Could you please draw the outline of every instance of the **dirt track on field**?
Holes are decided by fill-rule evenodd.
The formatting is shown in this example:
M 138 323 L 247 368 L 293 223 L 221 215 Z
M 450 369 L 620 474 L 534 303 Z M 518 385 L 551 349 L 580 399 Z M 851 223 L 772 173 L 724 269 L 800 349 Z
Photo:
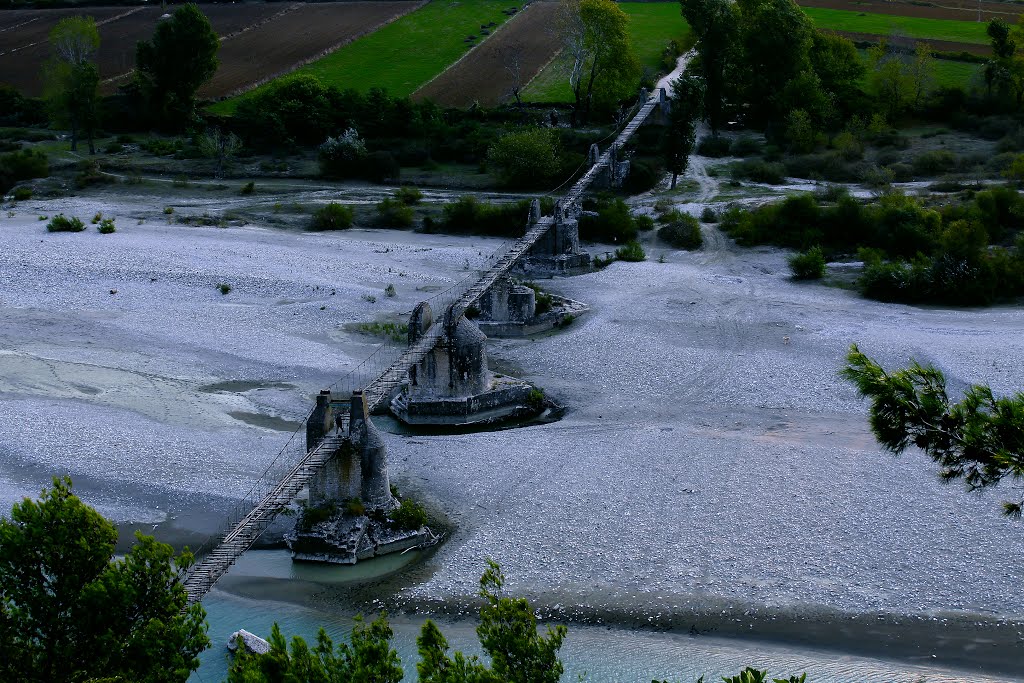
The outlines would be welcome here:
M 206 4 L 200 6 L 221 38 L 220 66 L 213 78 L 199 93 L 204 97 L 221 97 L 292 70 L 418 7 L 419 0 L 368 2 Z M 44 90 L 40 70 L 51 54 L 47 35 L 61 18 L 88 13 L 98 21 L 101 41 L 96 57 L 105 93 L 111 93 L 134 68 L 136 43 L 150 38 L 164 10 L 156 6 L 46 10 L 16 10 L 0 12 L 0 82 L 12 85 L 28 95 L 37 96 Z
M 987 56 L 991 54 L 990 46 L 978 44 L 915 38 L 886 36 L 889 45 L 912 48 L 919 42 L 927 42 L 935 51 L 956 53 L 967 52 L 974 55 Z M 846 37 L 853 41 L 865 41 L 875 43 L 879 41 L 880 35 L 874 34 L 848 31 L 828 30 L 827 32 L 834 33 Z
M 524 86 L 558 53 L 558 43 L 550 31 L 558 6 L 557 2 L 538 1 L 531 4 L 461 59 L 413 94 L 414 100 L 430 99 L 445 107 L 467 107 L 476 102 L 484 106 L 493 106 L 512 99 L 513 76 L 508 66 L 518 58 L 520 86 Z
M 968 0 L 940 0 L 933 6 L 926 6 L 898 0 L 795 0 L 801 6 L 920 18 L 960 20 L 965 21 L 978 21 L 979 3 Z M 1016 18 L 1024 12 L 1024 7 L 1008 3 L 994 2 L 981 2 L 981 18 L 986 22 L 993 18 L 1001 18 L 1011 24 L 1016 23 Z

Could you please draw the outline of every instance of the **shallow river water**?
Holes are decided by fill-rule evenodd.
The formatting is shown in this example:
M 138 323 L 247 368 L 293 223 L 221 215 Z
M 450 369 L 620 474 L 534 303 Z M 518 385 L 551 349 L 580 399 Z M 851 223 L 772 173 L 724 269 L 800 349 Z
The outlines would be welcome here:
M 564 332 L 531 340 L 491 340 L 487 352 L 502 369 L 535 382 L 569 409 L 561 422 L 482 434 L 386 435 L 393 482 L 449 519 L 454 530 L 441 548 L 395 578 L 356 592 L 321 580 L 229 581 L 208 599 L 215 648 L 205 656 L 204 681 L 226 633 L 241 628 L 263 633 L 275 617 L 307 633 L 329 613 L 346 617 L 384 605 L 395 615 L 408 653 L 419 614 L 469 615 L 485 557 L 501 561 L 513 591 L 531 598 L 541 614 L 573 621 L 567 652 L 574 671 L 588 670 L 599 680 L 645 680 L 735 670 L 759 651 L 774 672 L 813 669 L 813 680 L 915 680 L 918 665 L 932 682 L 950 667 L 1012 675 L 1024 660 L 1022 526 L 999 515 L 1000 490 L 978 496 L 941 483 L 918 452 L 895 458 L 879 451 L 866 426 L 866 407 L 836 375 L 851 341 L 890 368 L 914 358 L 943 368 L 955 393 L 971 382 L 989 383 L 1000 394 L 1024 388 L 1024 310 L 1008 307 L 977 310 L 926 309 L 865 302 L 849 291 L 788 281 L 784 253 L 771 249 L 739 250 L 713 234 L 712 250 L 691 254 L 649 245 L 651 260 L 541 284 L 593 308 Z M 39 491 L 53 473 L 69 473 L 85 500 L 115 520 L 175 542 L 197 543 L 250 485 L 310 406 L 311 397 L 372 352 L 375 340 L 347 332 L 346 324 L 390 318 L 486 264 L 498 240 L 367 230 L 325 235 L 263 228 L 189 227 L 168 223 L 152 197 L 99 196 L 19 204 L 14 218 L 0 219 L 0 506 Z M 86 218 L 98 210 L 118 216 L 118 233 L 47 234 L 38 214 L 73 213 Z M 896 665 L 750 643 L 757 638 L 901 660 Z M 636 625 L 674 629 L 671 633 L 633 632 Z

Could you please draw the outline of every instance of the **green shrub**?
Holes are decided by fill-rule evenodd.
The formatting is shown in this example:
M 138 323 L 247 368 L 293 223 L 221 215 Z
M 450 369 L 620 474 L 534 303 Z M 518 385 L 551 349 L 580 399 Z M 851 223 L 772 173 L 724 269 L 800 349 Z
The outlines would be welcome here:
M 417 204 L 423 199 L 423 193 L 416 188 L 403 186 L 397 189 L 394 193 L 394 198 L 401 203 L 405 205 L 410 206 Z
M 304 508 L 300 523 L 300 527 L 302 531 L 309 532 L 317 525 L 330 519 L 338 513 L 337 506 L 333 501 L 328 501 L 319 506 Z
M 391 298 L 395 297 L 397 293 L 395 288 L 393 284 L 388 284 L 385 289 L 384 293 L 386 297 Z
M 345 501 L 345 513 L 350 516 L 354 516 L 358 517 L 366 514 L 366 510 L 364 502 L 356 497 Z
M 312 218 L 311 223 L 311 229 L 320 231 L 333 230 L 341 230 L 350 228 L 353 220 L 353 210 L 349 207 L 337 203 L 332 202 L 314 211 Z
M 639 215 L 634 217 L 634 223 L 638 231 L 645 232 L 653 230 L 655 226 L 655 222 L 653 218 L 647 215 Z
M 713 224 L 718 222 L 718 216 L 714 209 L 710 207 L 705 207 L 702 211 L 701 215 L 700 220 L 705 223 Z
M 356 128 L 349 128 L 341 135 L 337 137 L 329 137 L 318 147 L 318 157 L 321 174 L 327 177 L 340 178 L 357 177 L 361 174 L 363 162 L 367 155 L 367 148 Z
M 184 149 L 184 142 L 178 139 L 168 140 L 156 138 L 150 138 L 139 145 L 141 149 L 155 156 L 166 156 L 173 155 Z
M 537 283 L 529 282 L 525 282 L 524 285 L 534 290 L 535 294 L 535 306 L 534 315 L 539 316 L 550 311 L 553 305 L 553 297 L 549 294 L 543 291 Z
M 697 146 L 697 153 L 702 156 L 716 158 L 728 156 L 731 146 L 729 140 L 721 137 L 713 136 L 711 137 L 706 137 L 700 140 Z
M 413 225 L 415 217 L 413 208 L 397 199 L 388 197 L 378 203 L 376 207 L 378 214 L 378 224 L 388 227 L 394 227 L 407 228 Z
M 793 274 L 794 279 L 801 280 L 820 279 L 825 275 L 826 263 L 822 250 L 820 246 L 815 246 L 804 252 L 792 255 L 788 261 L 791 270 Z
M 457 234 L 480 234 L 507 237 L 520 237 L 526 232 L 531 200 L 500 204 L 489 204 L 481 202 L 474 196 L 464 196 L 453 202 L 444 205 L 441 219 L 437 221 L 424 219 L 424 232 L 438 231 Z M 550 211 L 552 205 L 549 200 L 541 205 L 548 204 L 544 211 Z
M 665 214 L 664 226 L 658 230 L 658 237 L 677 249 L 696 250 L 702 246 L 703 242 L 699 221 L 689 214 L 676 210 Z
M 85 230 L 86 226 L 81 220 L 76 217 L 68 218 L 61 213 L 51 219 L 47 226 L 48 232 L 80 232 Z
M 232 286 L 227 283 L 221 283 L 217 285 L 217 287 L 222 295 L 226 295 L 232 291 Z
M 729 147 L 729 153 L 733 156 L 742 157 L 753 156 L 761 153 L 762 149 L 762 144 L 757 138 L 749 136 L 741 136 L 732 142 Z
M 622 188 L 627 194 L 634 195 L 649 191 L 658 185 L 664 174 L 662 167 L 652 162 L 634 159 L 630 164 L 629 172 L 624 180 Z
M 251 181 L 246 184 L 240 189 L 240 195 L 250 195 L 254 193 L 255 189 L 255 185 L 254 181 Z
M 914 158 L 912 166 L 914 175 L 930 177 L 944 174 L 953 171 L 957 164 L 957 159 L 952 153 L 946 150 L 932 150 L 919 154 Z
M 164 207 L 163 212 L 166 215 L 172 215 L 174 212 L 174 208 L 171 206 L 168 206 Z
M 49 175 L 48 157 L 40 150 L 25 149 L 8 153 L 0 154 L 0 195 L 7 192 L 13 185 L 19 181 L 45 177 Z
M 584 207 L 596 211 L 597 215 L 583 214 L 579 220 L 579 234 L 582 239 L 600 242 L 626 242 L 635 240 L 638 234 L 638 227 L 627 206 L 623 200 L 618 198 L 603 198 L 593 202 L 588 202 Z
M 644 261 L 646 257 L 645 251 L 639 242 L 634 240 L 629 242 L 625 245 L 616 250 L 615 255 L 620 260 L 631 262 L 637 262 Z
M 528 188 L 546 188 L 553 182 L 560 169 L 560 146 L 558 137 L 552 130 L 537 128 L 506 133 L 487 149 L 487 164 L 492 168 L 503 184 L 513 187 Z
M 746 160 L 734 164 L 731 169 L 731 177 L 735 180 L 745 179 L 750 181 L 771 184 L 780 184 L 784 181 L 786 169 L 780 162 L 766 162 L 762 160 Z
M 26 187 L 16 187 L 13 192 L 13 199 L 16 201 L 26 201 L 32 198 L 33 192 L 32 188 Z
M 427 515 L 423 506 L 407 498 L 401 501 L 400 505 L 389 513 L 388 517 L 392 526 L 398 529 L 408 531 L 413 531 L 422 528 L 427 522 Z
M 110 234 L 116 232 L 116 229 L 114 219 L 110 218 L 102 219 L 97 227 L 98 231 L 102 234 Z
M 543 389 L 537 388 L 532 388 L 527 396 L 527 405 L 533 410 L 539 412 L 544 408 L 546 401 Z

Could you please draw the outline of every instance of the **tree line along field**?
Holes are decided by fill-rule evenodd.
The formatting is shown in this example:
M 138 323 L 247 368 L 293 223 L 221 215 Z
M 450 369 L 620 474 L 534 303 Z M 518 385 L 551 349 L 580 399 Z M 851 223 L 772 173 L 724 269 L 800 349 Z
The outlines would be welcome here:
M 219 71 L 200 93 L 207 97 L 221 97 L 290 70 L 347 41 L 371 31 L 420 5 L 417 0 L 375 2 L 277 3 L 203 4 L 201 8 L 222 40 Z M 68 10 L 12 10 L 0 12 L 0 83 L 7 83 L 32 96 L 42 95 L 43 83 L 40 72 L 50 53 L 47 37 L 53 27 L 63 17 L 88 14 L 97 20 L 101 41 L 96 61 L 108 93 L 116 88 L 116 78 L 126 76 L 134 67 L 136 42 L 150 38 L 157 23 L 166 11 L 158 7 L 101 8 Z

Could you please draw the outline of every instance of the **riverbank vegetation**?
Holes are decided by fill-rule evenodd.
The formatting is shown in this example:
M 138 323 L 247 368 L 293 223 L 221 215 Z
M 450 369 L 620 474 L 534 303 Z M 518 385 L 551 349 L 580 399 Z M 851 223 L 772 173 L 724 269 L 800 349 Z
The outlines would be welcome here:
M 117 532 L 113 524 L 75 496 L 69 479 L 54 479 L 51 489 L 44 489 L 38 501 L 27 499 L 14 505 L 8 518 L 0 517 L 0 653 L 0 676 L 3 680 L 45 683 L 78 680 L 185 681 L 199 665 L 198 654 L 208 647 L 204 609 L 198 604 L 188 605 L 182 579 L 193 558 L 188 552 L 175 556 L 171 547 L 141 534 L 125 556 L 115 559 Z
M 819 248 L 825 258 L 857 256 L 866 264 L 857 286 L 864 295 L 878 300 L 911 303 L 931 302 L 959 305 L 983 305 L 1024 295 L 1024 199 L 1013 186 L 998 186 L 979 191 L 969 190 L 952 199 L 945 197 L 927 200 L 887 190 L 871 202 L 860 202 L 841 189 L 792 196 L 781 202 L 752 209 L 733 207 L 724 212 L 720 227 L 741 245 L 771 244 L 801 250 Z

